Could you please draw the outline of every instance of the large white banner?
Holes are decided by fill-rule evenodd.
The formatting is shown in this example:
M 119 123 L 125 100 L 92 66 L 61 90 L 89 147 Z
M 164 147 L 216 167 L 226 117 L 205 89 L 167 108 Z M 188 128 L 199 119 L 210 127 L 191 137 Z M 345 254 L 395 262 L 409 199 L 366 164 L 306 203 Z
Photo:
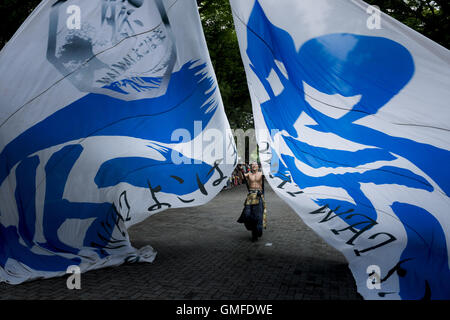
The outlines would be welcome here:
M 450 229 L 449 202 L 450 184 L 450 52 L 444 48 L 359 0 L 230 0 L 251 96 L 263 169 L 271 185 L 295 210 L 305 223 L 346 256 L 360 294 L 367 299 L 450 299 L 450 273 L 449 269 Z
M 82 271 L 119 264 L 125 261 L 153 261 L 156 252 L 150 247 L 137 250 L 131 246 L 126 228 L 162 210 L 203 204 L 213 198 L 222 188 L 236 163 L 235 146 L 230 132 L 206 46 L 195 0 L 131 0 L 123 1 L 101 0 L 45 0 L 35 10 L 0 53 L 0 281 L 17 284 L 30 279 L 63 275 L 69 266 L 76 265 Z

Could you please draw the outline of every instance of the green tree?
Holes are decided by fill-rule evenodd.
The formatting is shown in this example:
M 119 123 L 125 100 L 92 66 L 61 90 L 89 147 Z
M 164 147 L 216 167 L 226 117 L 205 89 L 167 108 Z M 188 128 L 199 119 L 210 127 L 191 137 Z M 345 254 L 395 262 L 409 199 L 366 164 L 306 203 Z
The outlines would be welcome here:
M 230 122 L 231 128 L 241 128 L 245 130 L 253 127 L 253 119 L 250 99 L 248 91 L 245 73 L 241 57 L 230 5 L 228 0 L 198 0 L 199 10 L 208 47 L 213 66 L 217 77 L 226 113 Z

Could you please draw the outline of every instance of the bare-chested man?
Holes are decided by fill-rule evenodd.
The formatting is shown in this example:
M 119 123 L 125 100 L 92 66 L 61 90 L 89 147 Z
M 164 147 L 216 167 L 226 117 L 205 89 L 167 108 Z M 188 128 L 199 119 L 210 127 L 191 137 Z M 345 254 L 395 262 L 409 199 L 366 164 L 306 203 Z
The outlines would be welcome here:
M 254 161 L 251 165 L 251 171 L 247 173 L 243 174 L 247 180 L 248 186 L 250 190 L 263 190 L 263 185 L 262 187 L 263 181 L 263 175 L 261 171 L 259 171 L 259 165 L 255 162 Z
M 251 165 L 251 171 L 247 173 L 243 172 L 249 192 L 245 202 L 243 211 L 238 221 L 238 222 L 243 223 L 248 230 L 252 231 L 252 241 L 255 241 L 262 236 L 262 231 L 265 226 L 265 215 L 264 184 L 264 180 L 262 172 L 259 169 L 259 165 L 254 161 Z

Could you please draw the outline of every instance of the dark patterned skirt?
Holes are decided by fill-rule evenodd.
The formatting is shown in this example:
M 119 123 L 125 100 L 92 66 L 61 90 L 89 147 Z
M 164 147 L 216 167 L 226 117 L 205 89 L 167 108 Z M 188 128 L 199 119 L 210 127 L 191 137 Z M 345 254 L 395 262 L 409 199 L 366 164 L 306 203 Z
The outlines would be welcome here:
M 237 222 L 244 224 L 247 230 L 252 231 L 253 238 L 262 236 L 262 232 L 266 227 L 266 209 L 264 197 L 263 193 L 259 190 L 250 190 L 248 194 L 244 204 L 244 208 Z

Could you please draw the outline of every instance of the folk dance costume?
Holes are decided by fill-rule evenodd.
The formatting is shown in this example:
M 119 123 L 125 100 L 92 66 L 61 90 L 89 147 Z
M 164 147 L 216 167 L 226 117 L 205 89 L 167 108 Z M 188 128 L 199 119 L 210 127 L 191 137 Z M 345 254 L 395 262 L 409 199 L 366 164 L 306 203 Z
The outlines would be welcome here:
M 237 221 L 240 223 L 244 223 L 246 229 L 252 232 L 252 241 L 256 241 L 260 237 L 262 236 L 263 229 L 266 229 L 267 225 L 267 214 L 266 205 L 264 197 L 264 177 L 263 179 L 262 186 L 263 186 L 262 190 L 260 189 L 249 189 L 248 194 L 244 203 L 244 208 L 241 215 Z

